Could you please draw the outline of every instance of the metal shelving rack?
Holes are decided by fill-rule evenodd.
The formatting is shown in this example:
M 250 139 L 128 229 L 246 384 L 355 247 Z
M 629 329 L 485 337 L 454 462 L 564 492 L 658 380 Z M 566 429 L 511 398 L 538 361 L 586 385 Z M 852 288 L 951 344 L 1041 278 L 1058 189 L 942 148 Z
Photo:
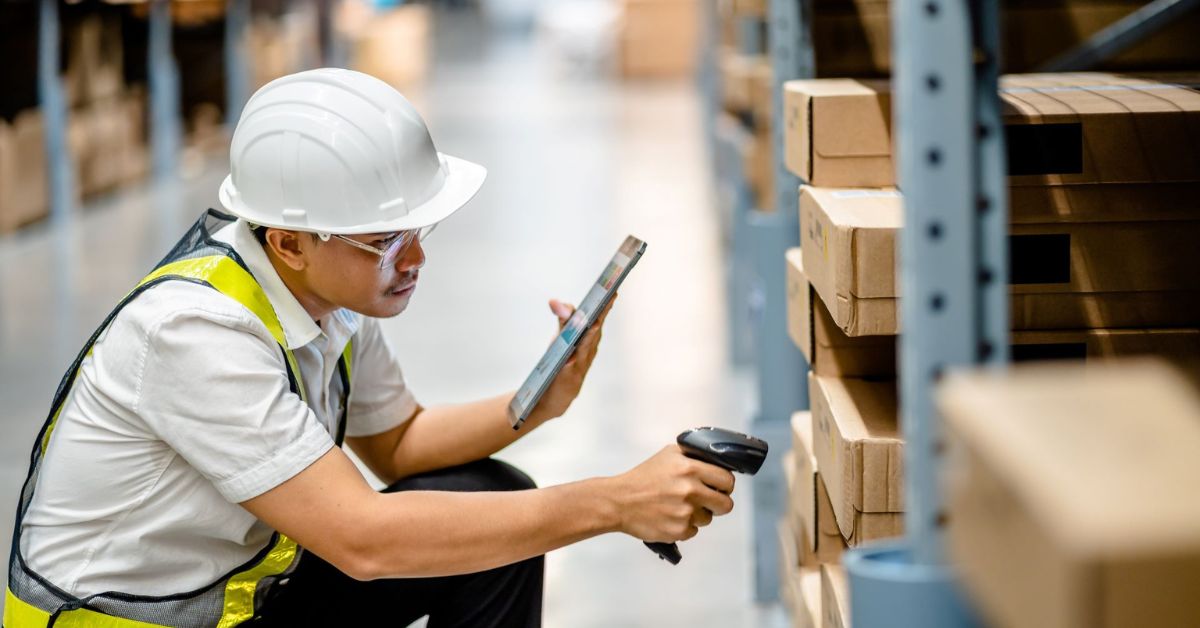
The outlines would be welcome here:
M 906 538 L 850 550 L 844 560 L 851 583 L 850 613 L 857 628 L 945 628 L 980 625 L 980 621 L 960 593 L 944 551 L 943 530 L 948 520 L 943 505 L 938 474 L 945 449 L 932 393 L 946 370 L 968 366 L 1002 368 L 1008 363 L 1008 207 L 1004 137 L 998 92 L 999 16 L 997 0 L 896 0 L 892 8 L 893 108 L 898 149 L 899 183 L 905 197 L 905 223 L 899 247 L 899 282 L 906 296 L 899 302 L 904 329 L 899 339 L 901 425 L 905 438 Z M 1146 36 L 1200 3 L 1196 0 L 1156 0 L 1044 66 L 1044 71 L 1084 70 Z
M 947 521 L 939 488 L 939 470 L 944 449 L 932 391 L 946 370 L 971 365 L 1002 365 L 1008 362 L 1007 253 L 1007 205 L 1003 135 L 998 98 L 998 12 L 996 0 L 899 0 L 892 10 L 893 48 L 895 96 L 893 106 L 898 149 L 899 181 L 905 197 L 905 223 L 899 247 L 899 281 L 905 291 L 899 307 L 904 329 L 899 339 L 900 421 L 905 440 L 906 538 L 849 551 L 845 560 L 851 587 L 851 613 L 857 626 L 927 627 L 975 625 L 974 615 L 959 593 L 943 550 L 943 529 Z

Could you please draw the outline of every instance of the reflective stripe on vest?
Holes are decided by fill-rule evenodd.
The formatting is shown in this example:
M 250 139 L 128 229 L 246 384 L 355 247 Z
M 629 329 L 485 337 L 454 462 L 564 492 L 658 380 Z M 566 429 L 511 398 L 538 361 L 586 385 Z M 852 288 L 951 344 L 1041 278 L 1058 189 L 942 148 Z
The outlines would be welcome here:
M 292 566 L 301 551 L 294 541 L 277 532 L 255 557 L 212 584 L 195 591 L 167 596 L 139 596 L 117 592 L 107 592 L 80 599 L 61 591 L 30 570 L 20 554 L 21 522 L 32 496 L 36 478 L 63 405 L 85 357 L 90 354 L 94 344 L 122 308 L 147 289 L 164 281 L 181 280 L 208 285 L 243 305 L 263 323 L 283 351 L 291 389 L 307 403 L 307 395 L 295 357 L 288 348 L 281 323 L 261 287 L 230 247 L 212 240 L 206 219 L 213 219 L 216 225 L 234 221 L 232 217 L 210 209 L 189 231 L 180 244 L 191 242 L 191 249 L 174 248 L 175 258 L 165 260 L 119 303 L 85 345 L 59 386 L 50 414 L 31 455 L 31 463 L 17 515 L 9 586 L 5 595 L 4 628 L 88 626 L 119 628 L 142 628 L 177 624 L 171 617 L 158 618 L 173 609 L 190 601 L 211 609 L 211 616 L 187 626 L 229 628 L 254 617 L 256 593 L 264 579 L 281 575 Z M 338 446 L 342 444 L 349 402 L 352 344 L 348 342 L 337 364 L 342 383 L 342 409 L 334 437 Z M 133 614 L 169 623 L 154 623 L 103 612 L 112 608 L 134 609 Z M 55 599 L 59 604 L 53 611 L 31 603 L 35 599 Z M 222 595 L 219 606 L 211 603 L 219 590 Z

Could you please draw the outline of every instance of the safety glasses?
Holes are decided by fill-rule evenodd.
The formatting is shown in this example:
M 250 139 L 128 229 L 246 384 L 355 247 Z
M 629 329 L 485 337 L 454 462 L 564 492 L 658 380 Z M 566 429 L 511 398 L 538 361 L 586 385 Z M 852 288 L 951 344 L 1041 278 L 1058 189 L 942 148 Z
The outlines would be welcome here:
M 342 235 L 332 234 L 333 237 L 362 250 L 370 252 L 380 257 L 379 268 L 381 269 L 393 264 L 407 251 L 414 241 L 423 241 L 435 228 L 436 224 L 417 229 L 398 232 L 385 242 L 382 248 L 376 247 L 350 238 Z

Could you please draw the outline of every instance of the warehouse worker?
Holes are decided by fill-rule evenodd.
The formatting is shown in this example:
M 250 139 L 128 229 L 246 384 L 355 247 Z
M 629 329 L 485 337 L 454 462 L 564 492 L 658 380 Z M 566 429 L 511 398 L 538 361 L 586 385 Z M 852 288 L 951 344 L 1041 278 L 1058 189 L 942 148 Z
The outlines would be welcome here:
M 323 69 L 283 77 L 262 88 L 247 104 L 231 141 L 231 173 L 220 188 L 221 203 L 233 216 L 210 210 L 103 322 L 63 379 L 33 453 L 17 516 L 4 617 L 6 628 L 54 625 L 138 626 L 351 625 L 381 620 L 400 626 L 429 613 L 431 626 L 539 626 L 544 552 L 614 530 L 650 541 L 680 541 L 732 508 L 730 473 L 684 457 L 673 444 L 626 473 L 541 489 L 514 468 L 488 456 L 564 412 L 577 395 L 601 340 L 600 325 L 592 329 L 521 431 L 512 431 L 505 414 L 511 394 L 460 405 L 426 408 L 415 402 L 377 320 L 405 310 L 425 260 L 420 238 L 474 196 L 485 176 L 483 167 L 436 152 L 423 120 L 400 94 L 375 78 L 345 70 Z M 339 446 L 343 440 L 388 487 L 376 493 Z M 562 325 L 572 309 L 552 302 Z

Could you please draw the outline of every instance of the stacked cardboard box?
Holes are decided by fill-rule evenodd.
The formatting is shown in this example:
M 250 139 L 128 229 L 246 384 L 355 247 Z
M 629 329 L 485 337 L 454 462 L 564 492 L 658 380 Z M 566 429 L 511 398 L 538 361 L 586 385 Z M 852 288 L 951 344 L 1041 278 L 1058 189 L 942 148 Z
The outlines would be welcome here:
M 1191 139 L 1193 120 L 1200 112 L 1200 76 L 1171 77 L 1095 74 L 1007 76 L 1001 82 L 1010 189 L 1011 352 L 1015 360 L 1101 360 L 1154 353 L 1200 374 L 1200 277 L 1194 271 L 1193 243 L 1200 238 L 1200 150 Z M 788 82 L 784 87 L 785 163 L 806 182 L 800 197 L 800 248 L 787 252 L 789 333 L 809 359 L 816 459 L 842 537 L 849 546 L 900 533 L 904 508 L 902 449 L 896 413 L 897 257 L 899 232 L 904 223 L 904 197 L 896 186 L 890 95 L 886 81 L 826 79 Z M 831 624 L 829 600 L 836 591 L 826 593 L 826 621 Z
M 1200 150 L 1189 138 L 1191 121 L 1200 111 L 1200 77 L 1183 75 L 1169 79 L 1098 74 L 1006 76 L 1002 81 L 1010 192 L 1010 280 L 1013 359 L 1098 358 L 1154 353 L 1192 367 L 1200 356 L 1200 285 L 1190 250 L 1200 232 Z M 795 307 L 814 339 L 806 349 L 818 372 L 886 377 L 895 374 L 885 363 L 864 364 L 826 356 L 846 346 L 850 357 L 872 350 L 870 337 L 897 334 L 896 247 L 904 216 L 902 194 L 886 186 L 895 185 L 889 98 L 886 83 L 843 80 L 796 81 L 785 85 L 788 165 L 813 185 L 803 187 L 800 204 L 801 259 L 788 262 L 806 276 L 821 304 Z
M 824 564 L 837 562 L 847 545 L 839 530 L 833 503 L 818 470 L 813 435 L 813 418 L 809 412 L 797 412 L 792 418 L 792 450 L 783 459 L 788 499 L 786 514 L 778 523 L 781 551 L 781 598 L 792 614 L 794 626 L 808 628 L 822 626 L 822 601 L 820 568 Z
M 1127 626 L 1200 627 L 1200 500 L 1196 496 L 1196 480 L 1200 475 L 1200 397 L 1182 376 L 1160 362 L 1116 362 L 1088 367 L 1049 365 L 1017 367 L 1007 374 L 950 375 L 937 395 L 950 449 L 946 471 L 947 547 L 967 588 L 990 625 L 1000 628 L 1039 626 L 1118 628 Z

